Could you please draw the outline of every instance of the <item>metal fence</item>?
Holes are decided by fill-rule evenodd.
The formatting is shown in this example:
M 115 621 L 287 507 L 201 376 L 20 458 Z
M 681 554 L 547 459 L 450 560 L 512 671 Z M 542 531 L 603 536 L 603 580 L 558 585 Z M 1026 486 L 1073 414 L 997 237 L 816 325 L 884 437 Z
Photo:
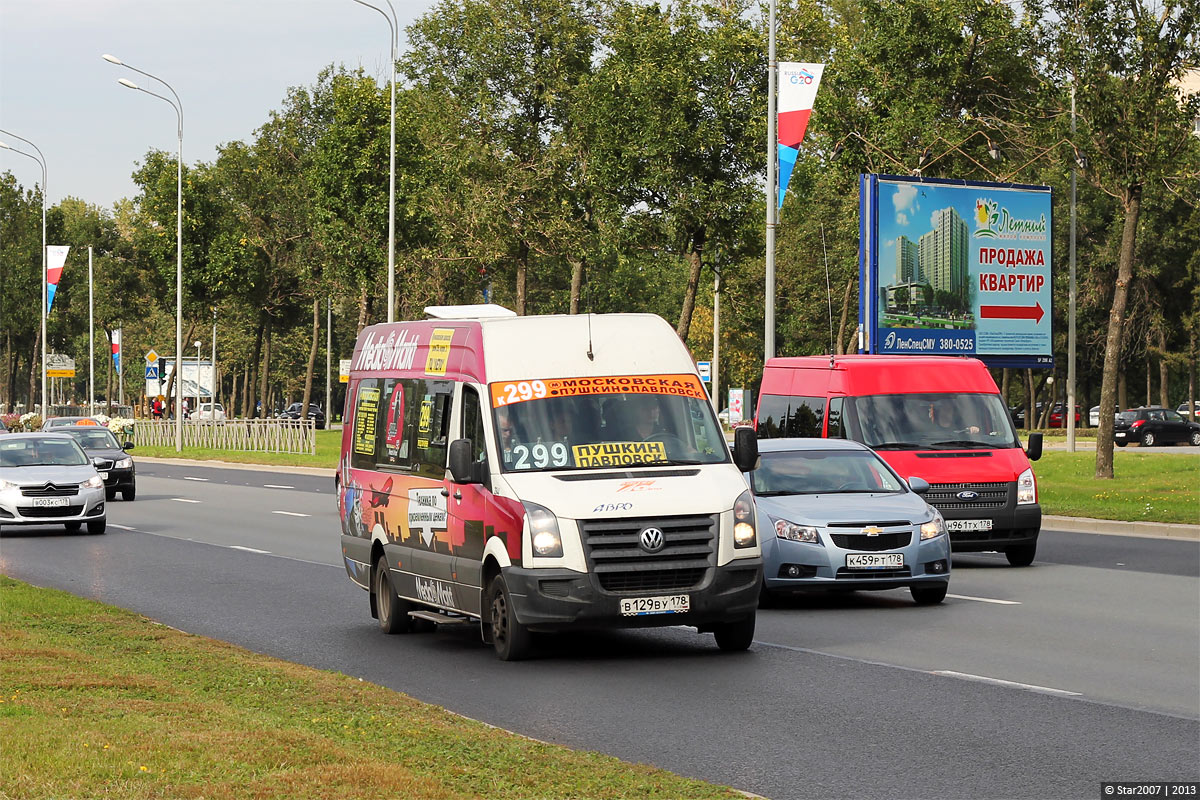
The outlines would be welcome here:
M 182 424 L 183 444 L 185 448 L 201 448 L 258 452 L 270 452 L 315 454 L 315 422 L 311 419 L 239 419 L 223 421 L 184 420 Z M 174 447 L 175 443 L 175 422 L 168 420 L 150 420 L 140 419 L 134 427 L 134 443 L 140 446 Z

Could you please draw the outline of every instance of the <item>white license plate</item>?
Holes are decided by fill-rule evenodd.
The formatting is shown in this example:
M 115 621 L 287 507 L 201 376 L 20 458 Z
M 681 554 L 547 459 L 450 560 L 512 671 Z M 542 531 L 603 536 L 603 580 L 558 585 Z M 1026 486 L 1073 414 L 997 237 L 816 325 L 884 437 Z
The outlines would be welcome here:
M 625 616 L 633 616 L 655 614 L 687 613 L 690 609 L 690 595 L 678 595 L 620 599 L 620 613 Z
M 103 480 L 108 480 L 109 476 L 109 472 L 99 472 L 99 477 Z
M 63 507 L 69 505 L 69 499 L 66 497 L 47 497 L 43 498 L 33 498 L 32 503 L 32 507 Z
M 846 555 L 846 567 L 858 569 L 885 569 L 900 568 L 904 566 L 904 558 L 903 553 L 855 553 Z
M 992 520 L 986 519 L 960 520 L 946 520 L 946 526 L 949 531 L 968 531 L 975 532 L 992 530 L 993 526 Z

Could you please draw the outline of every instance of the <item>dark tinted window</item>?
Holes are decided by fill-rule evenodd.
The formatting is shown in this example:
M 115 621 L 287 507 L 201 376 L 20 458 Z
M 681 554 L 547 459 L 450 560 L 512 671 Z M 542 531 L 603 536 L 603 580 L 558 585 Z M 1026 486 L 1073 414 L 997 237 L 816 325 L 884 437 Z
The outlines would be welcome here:
M 353 403 L 353 430 L 351 448 L 351 465 L 356 468 L 370 469 L 375 467 L 381 427 L 381 393 L 378 379 L 364 379 L 358 384 Z
M 461 436 L 472 441 L 472 462 L 485 465 L 481 470 L 481 478 L 488 474 L 487 462 L 487 453 L 481 404 L 475 389 L 471 387 L 464 387 L 462 398 L 462 425 Z
M 828 417 L 828 438 L 839 438 L 843 439 L 848 438 L 845 429 L 845 422 L 843 414 L 843 398 L 839 397 L 830 398 L 829 404 Z
M 823 436 L 825 397 L 814 397 L 763 395 L 759 406 L 757 431 L 759 438 L 804 437 L 819 437 Z

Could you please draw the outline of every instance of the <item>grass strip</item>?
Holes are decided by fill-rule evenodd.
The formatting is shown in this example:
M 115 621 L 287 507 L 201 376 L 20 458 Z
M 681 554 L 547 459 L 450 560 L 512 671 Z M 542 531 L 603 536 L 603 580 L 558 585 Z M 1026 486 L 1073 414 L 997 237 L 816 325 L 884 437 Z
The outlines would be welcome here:
M 315 434 L 316 453 L 312 454 L 294 454 L 186 447 L 178 454 L 173 446 L 162 447 L 158 446 L 138 445 L 131 454 L 136 458 L 140 456 L 159 458 L 182 458 L 200 460 L 216 460 L 229 462 L 281 466 L 296 466 L 335 469 L 339 460 L 342 430 L 317 430 Z
M 263 656 L 218 641 L 187 634 L 123 610 L 0 576 L 0 795 L 5 800 L 61 800 L 65 798 L 164 798 L 198 800 L 349 799 L 369 797 L 442 798 L 740 798 L 732 789 L 683 778 L 653 767 L 625 763 L 608 756 L 540 743 L 466 719 L 372 683 Z
M 1114 454 L 1114 480 L 1098 480 L 1094 478 L 1095 452 L 1075 452 L 1047 451 L 1033 466 L 1037 481 L 1042 511 L 1046 514 L 1116 520 L 1193 524 L 1200 524 L 1200 459 L 1194 455 L 1117 450 Z

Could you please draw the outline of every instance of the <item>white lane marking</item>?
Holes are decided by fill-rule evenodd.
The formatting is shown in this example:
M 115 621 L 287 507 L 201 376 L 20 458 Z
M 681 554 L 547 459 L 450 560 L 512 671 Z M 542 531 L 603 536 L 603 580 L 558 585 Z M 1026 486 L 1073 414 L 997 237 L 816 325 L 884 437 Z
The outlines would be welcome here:
M 283 511 L 273 511 L 270 513 L 298 517 L 309 517 L 312 515 L 308 514 L 295 512 Z
M 1082 693 L 1049 687 L 1028 684 L 948 670 L 933 670 L 931 674 L 941 676 L 1008 687 L 1021 689 L 1038 693 L 1072 697 L 1081 696 Z
M 184 481 L 185 480 L 203 482 L 207 482 L 210 480 L 207 478 L 196 477 L 188 476 L 183 476 Z
M 192 499 L 180 498 L 171 498 L 173 501 L 196 504 L 200 503 L 202 501 Z
M 1019 605 L 1022 603 L 1018 601 L 1005 600 L 954 594 L 947 594 L 946 597 L 950 598 L 968 600 L 1003 605 Z
M 264 484 L 264 488 L 290 489 L 294 489 L 296 487 L 288 485 Z
M 128 531 L 136 531 L 137 529 L 130 527 L 109 522 L 108 525 L 115 528 Z
M 234 549 L 260 554 L 270 554 L 270 551 L 247 547 L 234 545 L 232 546 L 228 546 L 232 549 Z

